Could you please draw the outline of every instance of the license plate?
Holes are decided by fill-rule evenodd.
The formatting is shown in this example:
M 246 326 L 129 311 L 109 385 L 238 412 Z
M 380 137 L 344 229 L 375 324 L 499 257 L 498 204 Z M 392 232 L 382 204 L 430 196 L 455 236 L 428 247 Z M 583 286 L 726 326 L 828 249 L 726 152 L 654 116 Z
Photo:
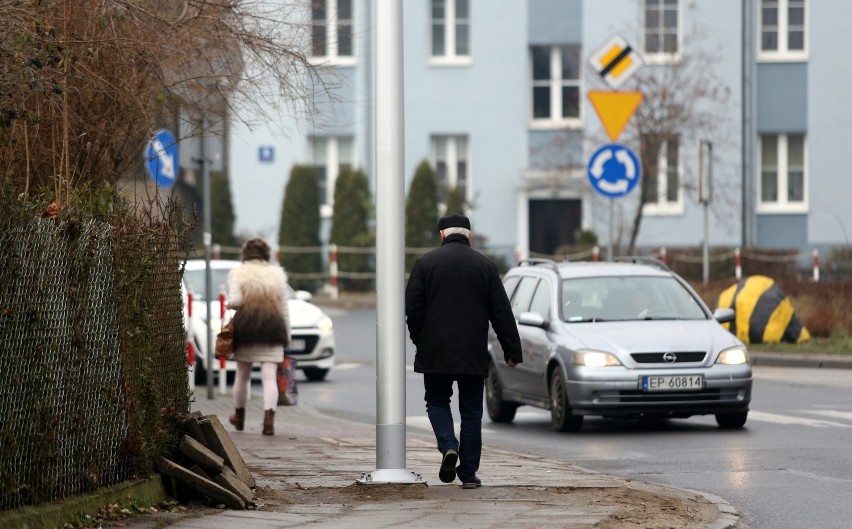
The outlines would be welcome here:
M 642 390 L 646 392 L 667 391 L 694 391 L 704 389 L 704 382 L 703 375 L 677 375 L 675 376 L 642 376 Z
M 302 351 L 306 348 L 306 343 L 304 339 L 292 339 L 287 348 L 288 351 Z

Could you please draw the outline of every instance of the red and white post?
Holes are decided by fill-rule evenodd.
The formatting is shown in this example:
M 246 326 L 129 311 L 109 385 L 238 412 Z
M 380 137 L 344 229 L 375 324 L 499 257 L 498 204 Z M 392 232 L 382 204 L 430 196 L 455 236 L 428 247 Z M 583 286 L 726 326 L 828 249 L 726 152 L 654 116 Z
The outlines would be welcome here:
M 192 321 L 193 311 L 193 295 L 190 290 L 187 294 L 187 318 L 186 322 L 187 328 L 187 363 L 189 367 L 187 371 L 189 388 L 191 390 L 195 390 L 195 376 L 196 362 L 194 346 L 194 337 Z
M 662 263 L 667 265 L 667 257 L 666 248 L 661 246 L 659 254 L 660 256 L 660 260 Z
M 735 279 L 740 280 L 742 276 L 741 255 L 740 248 L 738 247 L 734 249 L 735 267 Z
M 595 262 L 599 262 L 600 254 L 600 249 L 597 245 L 592 248 L 592 261 Z
M 819 253 L 817 249 L 814 249 L 812 253 L 813 265 L 813 282 L 819 282 L 820 278 L 819 257 Z
M 226 365 L 227 359 L 224 357 L 219 357 L 219 391 L 221 395 L 225 395 L 227 392 L 227 372 Z M 225 323 L 226 307 L 226 296 L 224 291 L 219 293 L 220 321 L 220 326 L 224 327 Z M 211 371 L 211 377 L 212 375 L 212 369 Z
M 337 300 L 339 295 L 338 282 L 338 248 L 336 244 L 330 244 L 329 251 L 329 265 L 330 287 L 330 295 L 333 300 Z

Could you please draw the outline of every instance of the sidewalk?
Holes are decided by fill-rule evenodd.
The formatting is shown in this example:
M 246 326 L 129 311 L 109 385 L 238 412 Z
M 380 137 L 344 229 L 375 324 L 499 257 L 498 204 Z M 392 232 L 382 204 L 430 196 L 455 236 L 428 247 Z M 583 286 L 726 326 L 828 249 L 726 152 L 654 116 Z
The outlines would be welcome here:
M 226 419 L 233 405 L 229 396 L 210 401 L 198 393 L 192 409 L 221 417 L 257 482 L 255 510 L 237 511 L 204 508 L 168 521 L 168 527 L 176 529 L 245 529 L 305 527 L 317 528 L 436 527 L 480 528 L 520 527 L 601 528 L 727 528 L 736 526 L 740 516 L 726 501 L 711 495 L 596 473 L 562 461 L 512 453 L 485 445 L 479 474 L 484 486 L 474 490 L 463 490 L 459 482 L 442 484 L 436 475 L 441 460 L 431 436 L 408 432 L 405 452 L 408 468 L 429 484 L 357 484 L 362 474 L 376 470 L 375 426 L 326 416 L 307 405 L 277 408 L 274 437 L 260 435 L 262 416 L 260 399 L 254 397 L 247 406 L 246 431 L 236 433 Z M 140 529 L 162 521 L 142 516 L 128 520 L 127 528 Z

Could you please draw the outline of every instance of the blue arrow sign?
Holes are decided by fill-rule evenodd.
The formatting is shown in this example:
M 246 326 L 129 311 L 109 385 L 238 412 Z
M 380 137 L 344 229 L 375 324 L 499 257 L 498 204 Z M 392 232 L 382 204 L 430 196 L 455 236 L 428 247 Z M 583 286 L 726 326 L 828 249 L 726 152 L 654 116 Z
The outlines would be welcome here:
M 160 187 L 167 188 L 172 186 L 175 182 L 179 166 L 178 151 L 178 147 L 175 137 L 169 130 L 161 129 L 154 134 L 147 144 L 144 153 L 145 166 L 149 175 Z
M 641 166 L 638 158 L 632 150 L 620 144 L 607 144 L 595 151 L 590 158 L 588 165 L 587 172 L 590 183 L 596 190 L 605 196 L 613 198 L 624 196 L 635 187 L 641 176 Z

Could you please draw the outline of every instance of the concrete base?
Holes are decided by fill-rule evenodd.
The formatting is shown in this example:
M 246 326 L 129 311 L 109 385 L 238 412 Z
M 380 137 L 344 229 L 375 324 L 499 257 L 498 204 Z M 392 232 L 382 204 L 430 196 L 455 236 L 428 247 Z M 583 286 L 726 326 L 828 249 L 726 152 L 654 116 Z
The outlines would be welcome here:
M 388 484 L 392 483 L 401 484 L 427 484 L 421 475 L 414 473 L 404 469 L 380 469 L 370 473 L 364 473 L 361 478 L 355 481 L 361 484 Z

